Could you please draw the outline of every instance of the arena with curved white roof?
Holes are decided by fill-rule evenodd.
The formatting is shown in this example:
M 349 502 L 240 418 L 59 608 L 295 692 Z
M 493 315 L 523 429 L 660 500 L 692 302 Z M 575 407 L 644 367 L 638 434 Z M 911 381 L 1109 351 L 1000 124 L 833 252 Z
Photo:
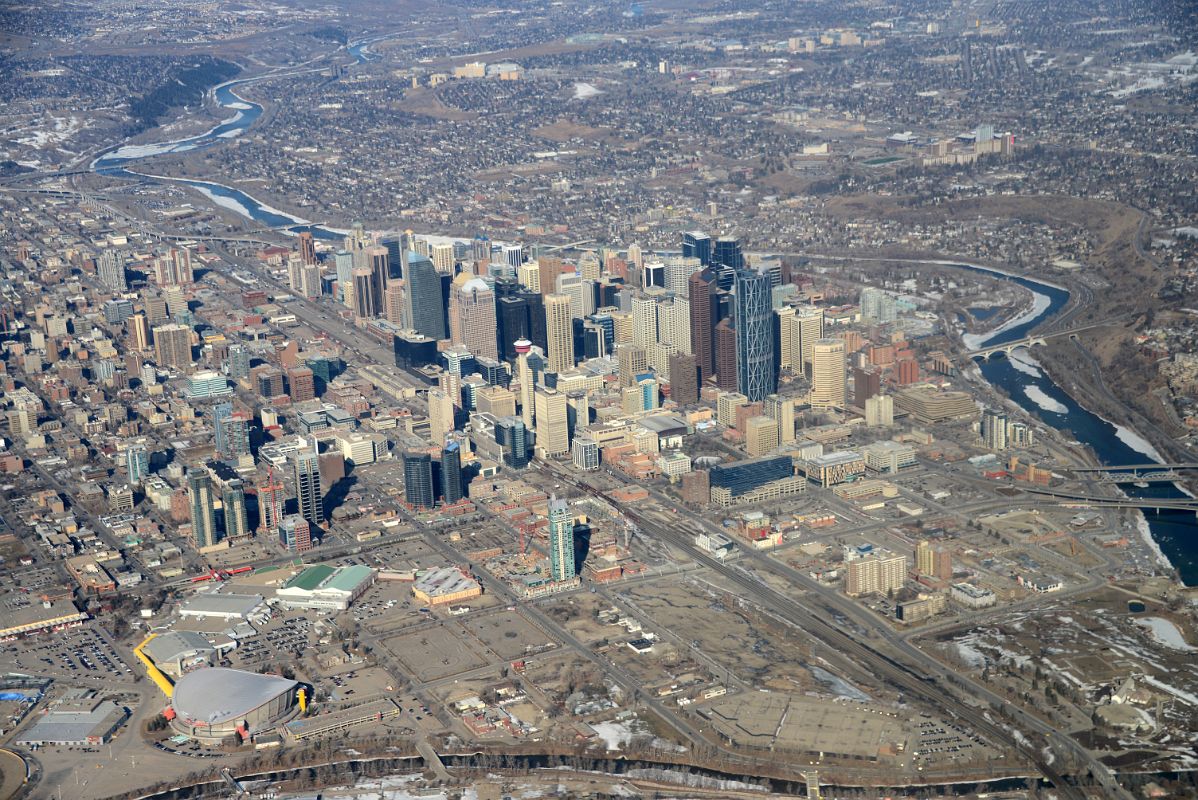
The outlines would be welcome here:
M 172 726 L 181 733 L 207 741 L 220 740 L 236 733 L 246 736 L 273 727 L 290 716 L 297 703 L 298 682 L 273 675 L 265 675 L 227 668 L 213 667 L 195 670 L 182 676 L 175 685 L 171 700 Z

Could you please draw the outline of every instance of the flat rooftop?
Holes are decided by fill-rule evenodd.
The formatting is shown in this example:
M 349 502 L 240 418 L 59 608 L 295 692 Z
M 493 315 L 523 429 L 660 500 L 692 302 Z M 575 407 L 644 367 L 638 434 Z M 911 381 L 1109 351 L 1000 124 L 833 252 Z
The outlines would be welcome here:
M 239 617 L 246 618 L 264 603 L 263 595 L 235 594 L 211 592 L 193 596 L 184 602 L 180 610 L 181 615 Z
M 87 741 L 91 737 L 103 739 L 125 718 L 125 710 L 110 701 L 104 700 L 90 707 L 53 709 L 38 719 L 37 723 L 19 737 L 17 742 L 34 744 L 63 742 L 68 743 Z

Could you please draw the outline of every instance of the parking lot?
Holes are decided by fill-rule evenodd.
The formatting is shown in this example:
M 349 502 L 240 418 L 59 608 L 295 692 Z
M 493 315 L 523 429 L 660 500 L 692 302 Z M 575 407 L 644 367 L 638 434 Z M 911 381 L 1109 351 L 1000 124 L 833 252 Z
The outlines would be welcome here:
M 35 674 L 47 674 L 78 679 L 102 681 L 132 681 L 134 677 L 132 670 L 107 637 L 98 627 L 84 627 L 39 639 L 27 639 L 6 644 L 0 654 L 0 663 L 13 671 Z
M 230 657 L 236 667 L 250 668 L 259 664 L 275 662 L 294 663 L 309 653 L 311 646 L 311 636 L 312 622 L 301 613 L 292 612 L 272 619 L 269 627 L 262 629 L 255 635 L 242 639 Z

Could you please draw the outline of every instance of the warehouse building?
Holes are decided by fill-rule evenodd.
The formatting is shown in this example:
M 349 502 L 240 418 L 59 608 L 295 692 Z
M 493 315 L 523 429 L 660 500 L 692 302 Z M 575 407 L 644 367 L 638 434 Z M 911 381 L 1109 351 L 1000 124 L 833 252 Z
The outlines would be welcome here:
M 58 632 L 67 628 L 78 627 L 89 618 L 88 614 L 81 612 L 70 602 L 62 601 L 55 603 L 45 602 L 15 607 L 5 607 L 0 618 L 0 639 L 35 634 L 45 631 Z
M 375 582 L 376 571 L 363 565 L 352 565 L 335 568 L 328 565 L 321 564 L 308 567 L 290 579 L 276 590 L 276 598 L 285 608 L 341 611 L 345 610 Z
M 37 746 L 54 745 L 77 746 L 105 745 L 128 716 L 125 709 L 108 700 L 99 700 L 86 695 L 77 699 L 64 700 L 39 718 L 36 723 L 16 740 L 20 744 Z
M 179 612 L 182 617 L 216 618 L 226 621 L 249 621 L 255 618 L 270 616 L 263 596 L 213 592 L 207 592 L 193 596 L 182 604 Z

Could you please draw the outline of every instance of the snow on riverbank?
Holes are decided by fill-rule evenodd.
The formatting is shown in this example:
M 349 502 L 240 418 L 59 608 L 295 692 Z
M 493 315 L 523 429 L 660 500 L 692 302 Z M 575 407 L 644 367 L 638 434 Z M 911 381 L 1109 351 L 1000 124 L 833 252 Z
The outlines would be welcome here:
M 1172 569 L 1172 564 L 1152 535 L 1150 526 L 1144 513 L 1140 510 L 1135 510 L 1135 514 L 1137 530 L 1142 540 L 1154 555 L 1158 563 L 1165 569 Z
M 253 219 L 250 209 L 237 199 L 218 194 L 210 187 L 218 186 L 231 191 L 239 191 L 223 185 L 207 182 L 142 173 L 132 173 L 153 179 L 186 184 L 196 189 L 217 205 L 251 219 Z M 265 204 L 247 193 L 240 192 L 255 203 L 262 212 L 276 215 L 288 220 L 293 224 L 300 225 L 309 224 L 308 220 L 298 217 Z
M 1122 425 L 1114 425 L 1117 438 L 1132 449 L 1160 463 L 1166 463 L 1166 459 L 1144 438 L 1130 429 Z
M 1051 304 L 1051 300 L 1048 296 L 1030 289 L 1032 291 L 1033 301 L 1030 308 L 991 331 L 983 334 L 965 334 L 961 339 L 970 350 L 983 347 L 992 340 L 1003 333 L 1036 318 L 1045 312 Z

